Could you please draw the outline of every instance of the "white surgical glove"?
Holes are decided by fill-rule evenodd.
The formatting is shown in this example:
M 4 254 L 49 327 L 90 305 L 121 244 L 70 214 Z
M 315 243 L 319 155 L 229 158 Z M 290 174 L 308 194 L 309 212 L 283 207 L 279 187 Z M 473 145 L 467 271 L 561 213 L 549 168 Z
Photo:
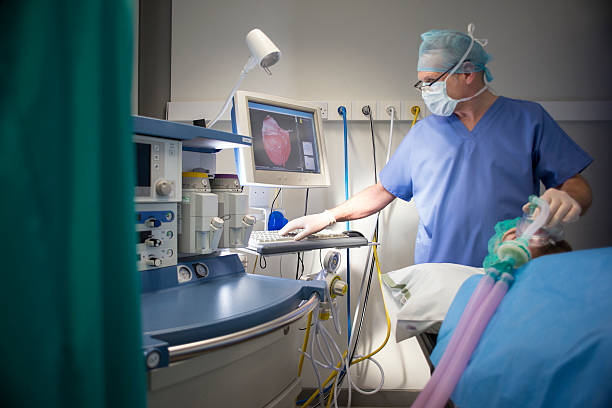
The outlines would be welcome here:
M 565 224 L 577 221 L 582 211 L 581 207 L 576 200 L 572 198 L 569 194 L 564 191 L 553 188 L 550 188 L 544 192 L 541 198 L 546 200 L 549 204 L 550 210 L 548 221 L 546 224 L 547 227 L 551 227 L 561 223 Z M 529 212 L 529 202 L 522 207 L 524 212 Z
M 335 218 L 330 211 L 326 210 L 324 212 L 316 214 L 304 216 L 293 220 L 287 223 L 279 232 L 280 235 L 286 235 L 291 231 L 302 228 L 304 230 L 295 236 L 294 240 L 300 240 L 310 235 L 320 231 L 336 222 Z

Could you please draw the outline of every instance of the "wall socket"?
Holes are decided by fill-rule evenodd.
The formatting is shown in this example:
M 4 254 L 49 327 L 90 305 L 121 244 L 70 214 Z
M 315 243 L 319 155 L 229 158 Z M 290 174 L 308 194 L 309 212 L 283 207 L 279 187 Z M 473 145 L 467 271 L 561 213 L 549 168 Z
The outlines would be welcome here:
M 270 200 L 271 192 L 272 188 L 251 186 L 248 186 L 249 198 L 249 206 L 252 208 L 269 208 L 270 204 Z
M 318 107 L 320 111 L 322 119 L 327 121 L 328 117 L 328 104 L 327 102 L 313 101 L 307 101 L 306 103 L 315 107 Z

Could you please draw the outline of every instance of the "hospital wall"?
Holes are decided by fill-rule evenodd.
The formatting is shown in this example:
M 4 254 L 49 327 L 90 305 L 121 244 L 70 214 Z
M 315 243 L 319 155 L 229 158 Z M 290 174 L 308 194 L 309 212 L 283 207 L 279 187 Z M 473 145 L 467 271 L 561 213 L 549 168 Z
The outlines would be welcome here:
M 174 0 L 172 14 L 171 101 L 221 100 L 226 97 L 248 56 L 244 36 L 250 29 L 258 27 L 264 30 L 283 52 L 282 60 L 272 68 L 273 75 L 269 77 L 261 70 L 253 70 L 240 88 L 306 100 L 415 100 L 419 98 L 413 87 L 421 33 L 432 28 L 447 28 L 465 31 L 468 22 L 476 23 L 476 37 L 489 39 L 488 51 L 495 57 L 489 66 L 495 78 L 492 84 L 496 92 L 505 96 L 534 100 L 609 100 L 612 82 L 609 73 L 612 59 L 605 41 L 611 35 L 609 6 L 603 1 L 502 1 L 480 0 L 454 1 L 278 0 L 230 0 L 222 1 Z M 564 122 L 560 125 L 595 158 L 595 163 L 584 173 L 594 189 L 594 205 L 581 222 L 568 228 L 568 239 L 576 249 L 612 245 L 610 208 L 612 163 L 608 158 L 612 150 L 612 122 Z M 413 204 L 397 200 L 382 213 L 380 258 L 383 272 L 411 265 L 418 217 Z M 428 378 L 428 370 L 416 343 L 412 341 L 395 344 L 392 336 L 390 343 L 377 357 L 385 369 L 385 389 L 411 390 L 421 388 Z M 310 190 L 308 213 L 319 212 L 344 200 L 344 173 L 342 153 L 342 127 L 340 122 L 326 122 L 324 126 L 332 184 L 331 188 Z M 355 122 L 349 124 L 349 192 L 356 193 L 374 182 L 374 173 L 369 123 Z M 377 281 L 373 286 L 359 353 L 375 348 L 384 338 L 386 324 Z M 291 278 L 296 274 L 296 256 L 268 257 L 267 269 L 255 272 Z M 290 218 L 298 217 L 304 210 L 305 190 L 285 190 L 280 204 Z M 365 265 L 365 249 L 351 251 L 351 279 L 354 300 Z M 383 164 L 389 128 L 389 122 L 375 122 L 377 164 Z M 378 382 L 378 371 L 372 366 L 358 370 L 358 383 L 373 388 Z M 232 151 L 218 153 L 217 172 L 235 172 Z M 351 228 L 371 235 L 373 218 L 351 222 Z M 319 269 L 319 254 L 311 251 L 305 258 L 306 273 Z M 409 130 L 409 123 L 402 122 L 395 125 L 393 149 Z M 315 386 L 314 377 L 308 372 L 305 386 Z M 229 130 L 229 123 L 221 123 L 218 128 Z

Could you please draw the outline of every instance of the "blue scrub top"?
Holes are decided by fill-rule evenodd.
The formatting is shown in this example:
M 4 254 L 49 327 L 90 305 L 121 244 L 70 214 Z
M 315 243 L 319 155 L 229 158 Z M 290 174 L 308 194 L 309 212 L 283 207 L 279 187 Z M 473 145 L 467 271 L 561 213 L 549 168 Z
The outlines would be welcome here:
M 389 162 L 380 172 L 380 181 L 384 188 L 397 197 L 407 201 L 413 198 L 420 218 L 415 247 L 415 263 L 446 262 L 475 266 L 480 266 L 487 253 L 487 241 L 493 235 L 495 222 L 522 215 L 521 209 L 531 194 L 539 194 L 539 182 L 542 181 L 547 188 L 558 186 L 587 167 L 594 160 L 568 136 L 539 104 L 499 96 L 470 133 L 455 114 L 448 117 L 432 115 L 418 122 L 406 136 Z

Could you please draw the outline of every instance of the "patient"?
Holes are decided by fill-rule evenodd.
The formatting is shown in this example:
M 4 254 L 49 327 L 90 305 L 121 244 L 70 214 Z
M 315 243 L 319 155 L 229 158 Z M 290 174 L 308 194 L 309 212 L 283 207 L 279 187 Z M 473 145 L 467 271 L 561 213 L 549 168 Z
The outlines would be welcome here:
M 521 217 L 499 221 L 494 227 L 494 233 L 488 243 L 488 253 L 483 261 L 483 266 L 485 270 L 499 262 L 497 254 L 498 248 L 502 242 L 514 240 L 523 235 L 523 233 L 529 229 L 533 222 L 530 215 L 525 214 Z M 562 224 L 556 224 L 555 226 L 538 229 L 529 239 L 528 250 L 532 259 L 545 255 L 553 254 L 573 251 L 568 242 L 564 240 L 564 230 Z
M 528 248 L 531 255 L 532 259 L 545 255 L 556 254 L 558 253 L 571 252 L 573 247 L 564 239 L 557 240 L 541 229 L 530 239 Z M 513 227 L 505 232 L 502 237 L 502 242 L 516 239 L 517 235 L 517 227 Z M 556 236 L 559 237 L 561 233 Z
M 396 338 L 397 342 L 415 335 L 431 370 L 435 367 L 428 358 L 437 342 L 437 333 L 441 322 L 444 318 L 457 292 L 465 280 L 473 274 L 482 273 L 490 266 L 499 261 L 495 250 L 501 242 L 517 239 L 529 224 L 520 217 L 501 221 L 495 225 L 495 233 L 489 241 L 489 253 L 484 260 L 482 269 L 453 264 L 422 264 L 387 273 L 383 278 L 394 299 L 399 301 L 401 309 L 397 314 Z M 528 248 L 532 259 L 547 255 L 573 251 L 570 245 L 564 238 L 563 226 L 550 228 L 540 229 L 530 238 Z

